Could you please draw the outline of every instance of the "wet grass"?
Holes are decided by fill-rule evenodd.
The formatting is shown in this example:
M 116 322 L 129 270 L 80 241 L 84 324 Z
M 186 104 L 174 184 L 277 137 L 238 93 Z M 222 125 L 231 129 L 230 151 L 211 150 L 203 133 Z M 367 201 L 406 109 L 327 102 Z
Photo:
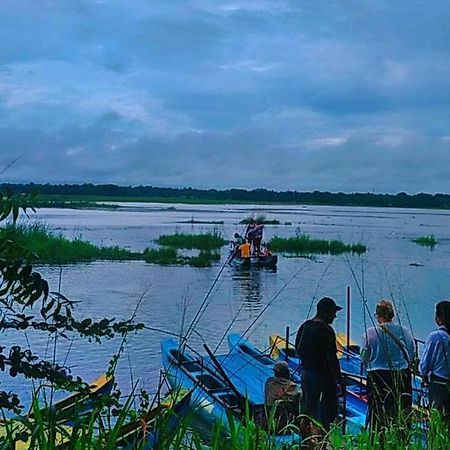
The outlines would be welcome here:
M 80 238 L 71 240 L 60 234 L 51 233 L 43 224 L 7 226 L 0 229 L 0 242 L 6 239 L 14 240 L 22 247 L 29 250 L 30 261 L 38 263 L 54 265 L 93 261 L 97 260 L 118 261 L 141 260 L 150 263 L 161 265 L 189 265 L 195 267 L 209 267 L 220 258 L 220 253 L 209 247 L 217 242 L 212 239 L 215 235 L 198 235 L 198 240 L 193 239 L 189 241 L 207 247 L 200 250 L 199 254 L 194 256 L 186 256 L 180 255 L 175 247 L 165 246 L 155 249 L 148 248 L 142 252 L 133 252 L 127 249 L 116 246 L 97 246 Z
M 414 239 L 413 242 L 419 245 L 431 248 L 432 249 L 436 246 L 438 242 L 434 235 L 433 234 L 420 237 Z
M 270 240 L 268 244 L 271 250 L 286 253 L 293 255 L 299 255 L 315 253 L 316 254 L 329 254 L 336 255 L 349 252 L 359 254 L 366 252 L 367 248 L 362 244 L 346 244 L 339 240 L 328 240 L 314 239 L 305 234 L 301 234 L 294 237 L 287 238 L 275 237 Z
M 228 243 L 216 230 L 212 233 L 198 234 L 190 234 L 178 233 L 171 235 L 161 235 L 156 241 L 159 245 L 171 247 L 179 249 L 196 249 L 206 251 L 218 249 Z
M 9 226 L 5 227 L 0 230 L 0 240 L 5 239 L 13 239 L 20 245 L 30 251 L 30 259 L 35 262 L 53 264 L 62 264 L 76 262 L 83 262 L 97 260 L 117 260 L 117 261 L 142 259 L 140 253 L 136 253 L 117 246 L 107 247 L 99 247 L 78 237 L 74 240 L 69 240 L 61 234 L 53 234 L 44 226 L 40 224 L 32 225 L 19 225 L 15 227 Z

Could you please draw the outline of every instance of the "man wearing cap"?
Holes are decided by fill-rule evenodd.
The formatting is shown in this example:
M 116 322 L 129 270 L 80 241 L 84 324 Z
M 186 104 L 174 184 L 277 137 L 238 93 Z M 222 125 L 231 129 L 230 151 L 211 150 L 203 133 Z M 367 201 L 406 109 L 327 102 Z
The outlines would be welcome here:
M 272 408 L 276 407 L 275 414 L 275 420 L 280 429 L 290 423 L 299 417 L 300 412 L 301 390 L 300 386 L 291 380 L 290 370 L 286 361 L 277 361 L 274 366 L 274 376 L 270 377 L 266 382 L 265 389 L 265 402 L 269 416 L 272 412 Z
M 332 422 L 336 419 L 338 411 L 338 388 L 343 386 L 339 362 L 337 357 L 336 338 L 335 332 L 331 326 L 336 317 L 336 312 L 342 310 L 331 297 L 322 297 L 317 304 L 317 312 L 314 318 L 303 323 L 297 333 L 295 345 L 300 361 L 303 395 L 303 402 L 302 413 L 311 418 L 320 422 L 326 431 Z

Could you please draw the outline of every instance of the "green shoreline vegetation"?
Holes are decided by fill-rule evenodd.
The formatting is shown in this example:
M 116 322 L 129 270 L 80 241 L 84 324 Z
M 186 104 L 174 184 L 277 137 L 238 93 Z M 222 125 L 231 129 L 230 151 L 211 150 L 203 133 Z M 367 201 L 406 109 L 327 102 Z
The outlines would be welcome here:
M 89 262 L 97 260 L 118 261 L 142 260 L 149 263 L 164 265 L 189 265 L 195 267 L 210 267 L 212 263 L 220 260 L 220 253 L 216 250 L 226 243 L 217 232 L 198 235 L 165 235 L 160 237 L 162 242 L 168 242 L 163 247 L 155 249 L 148 248 L 142 252 L 134 252 L 118 246 L 97 246 L 80 238 L 71 240 L 60 234 L 56 235 L 47 229 L 44 225 L 37 223 L 32 225 L 26 225 L 6 226 L 0 229 L 0 241 L 13 240 L 23 248 L 27 249 L 30 255 L 30 260 L 36 263 L 49 264 L 66 264 L 80 262 Z M 180 255 L 177 250 L 182 249 L 199 249 L 199 255 L 191 256 Z
M 268 245 L 272 251 L 277 251 L 287 253 L 293 255 L 300 255 L 313 253 L 320 254 L 329 254 L 336 255 L 348 252 L 359 254 L 366 252 L 367 248 L 362 244 L 346 244 L 338 240 L 328 240 L 314 239 L 305 234 L 301 234 L 294 237 L 286 238 L 278 237 L 276 236 L 269 241 Z
M 413 242 L 419 245 L 431 248 L 432 249 L 437 245 L 438 241 L 434 235 L 432 234 L 433 235 L 429 235 L 423 236 L 413 239 Z
M 17 194 L 36 192 L 41 193 L 39 202 L 82 202 L 89 201 L 94 203 L 103 201 L 114 202 L 150 202 L 196 204 L 272 204 L 323 205 L 377 207 L 413 208 L 430 209 L 450 209 L 450 195 L 442 193 L 431 194 L 427 193 L 421 193 L 410 195 L 404 192 L 393 194 L 326 192 L 315 191 L 309 192 L 286 191 L 282 192 L 259 188 L 250 191 L 242 189 L 234 189 L 220 190 L 212 189 L 206 190 L 190 188 L 164 188 L 149 186 L 129 186 L 81 184 L 64 185 L 36 184 L 32 183 L 22 184 L 2 183 L 0 190 L 8 190 Z M 39 203 L 34 206 L 39 207 Z

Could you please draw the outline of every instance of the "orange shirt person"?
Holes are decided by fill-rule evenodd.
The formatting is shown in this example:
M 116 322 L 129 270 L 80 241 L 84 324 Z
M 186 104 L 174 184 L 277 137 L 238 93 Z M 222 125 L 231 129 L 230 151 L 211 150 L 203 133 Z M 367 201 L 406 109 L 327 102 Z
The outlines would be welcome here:
M 240 256 L 242 258 L 249 258 L 251 255 L 251 247 L 250 242 L 247 241 L 245 242 L 239 246 Z

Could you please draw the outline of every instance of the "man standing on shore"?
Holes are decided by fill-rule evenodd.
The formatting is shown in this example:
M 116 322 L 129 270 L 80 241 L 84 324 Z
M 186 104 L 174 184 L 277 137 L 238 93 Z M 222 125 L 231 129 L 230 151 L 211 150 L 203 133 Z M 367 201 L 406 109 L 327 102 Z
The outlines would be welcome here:
M 303 394 L 303 404 L 302 413 L 319 422 L 325 430 L 329 430 L 331 423 L 336 419 L 338 412 L 338 391 L 342 392 L 343 385 L 339 362 L 337 357 L 336 338 L 335 332 L 331 326 L 336 317 L 336 312 L 342 310 L 331 297 L 322 297 L 317 304 L 317 312 L 314 318 L 305 322 L 300 326 L 296 338 L 295 347 L 300 360 Z

